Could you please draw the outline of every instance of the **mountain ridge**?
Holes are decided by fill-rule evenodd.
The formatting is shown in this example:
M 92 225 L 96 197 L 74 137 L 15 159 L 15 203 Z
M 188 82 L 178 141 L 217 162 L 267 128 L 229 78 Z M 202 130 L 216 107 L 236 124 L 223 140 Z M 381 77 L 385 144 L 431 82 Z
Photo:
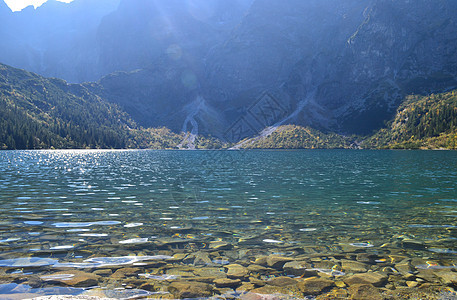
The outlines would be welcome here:
M 102 98 L 118 105 L 142 127 L 167 127 L 179 134 L 183 129 L 223 139 L 229 129 L 245 118 L 246 136 L 254 136 L 266 127 L 282 122 L 347 135 L 368 135 L 384 126 L 384 122 L 392 118 L 407 95 L 439 93 L 457 88 L 457 17 L 452 12 L 457 10 L 457 2 L 449 0 L 419 0 L 414 2 L 406 0 L 343 0 L 286 0 L 241 1 L 215 0 L 207 1 L 199 0 L 187 1 L 105 0 L 101 2 L 76 0 L 64 8 L 67 13 L 94 7 L 101 9 L 87 16 L 80 14 L 67 18 L 60 29 L 52 29 L 45 21 L 56 4 L 50 3 L 36 10 L 9 14 L 8 28 L 14 28 L 15 32 L 8 32 L 3 25 L 0 36 L 5 42 L 0 45 L 0 61 L 16 66 L 22 61 L 25 69 L 55 77 L 87 81 L 85 87 Z M 262 105 L 258 99 L 267 93 L 281 112 L 281 116 L 260 122 L 251 109 Z M 50 32 L 41 40 L 38 33 L 45 29 Z M 89 20 L 79 29 L 82 20 Z

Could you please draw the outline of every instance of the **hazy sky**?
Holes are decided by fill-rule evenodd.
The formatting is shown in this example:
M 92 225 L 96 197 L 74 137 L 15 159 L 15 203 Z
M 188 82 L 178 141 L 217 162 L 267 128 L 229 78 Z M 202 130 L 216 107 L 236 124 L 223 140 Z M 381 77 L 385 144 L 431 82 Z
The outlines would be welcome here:
M 4 0 L 7 5 L 14 11 L 18 11 L 30 5 L 36 6 L 35 7 L 35 8 L 41 5 L 48 0 Z M 59 0 L 57 1 L 64 2 L 68 3 L 74 0 Z

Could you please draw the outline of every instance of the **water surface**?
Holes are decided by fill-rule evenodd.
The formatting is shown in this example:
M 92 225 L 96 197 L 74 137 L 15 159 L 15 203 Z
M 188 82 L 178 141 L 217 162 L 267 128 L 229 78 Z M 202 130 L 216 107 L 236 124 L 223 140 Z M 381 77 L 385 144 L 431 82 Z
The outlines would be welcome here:
M 207 267 L 219 267 L 236 262 L 248 264 L 259 256 L 275 254 L 292 258 L 329 253 L 355 259 L 356 254 L 362 252 L 376 255 L 377 261 L 371 262 L 373 271 L 384 267 L 389 255 L 400 254 L 406 257 L 414 272 L 423 269 L 452 269 L 457 262 L 457 167 L 456 152 L 314 150 L 288 151 L 89 151 L 0 151 L 0 270 L 4 282 L 21 283 L 20 276 L 38 276 L 40 289 L 57 285 L 46 277 L 63 270 L 80 270 L 93 272 L 98 269 L 125 266 L 144 266 L 143 279 L 154 280 L 158 269 L 161 277 L 167 274 L 167 267 L 151 267 L 152 261 L 165 261 L 177 253 L 214 252 L 214 245 L 225 243 L 229 245 L 220 248 L 218 257 L 208 256 L 212 261 Z M 122 289 L 122 280 L 113 281 L 107 276 L 98 285 Z M 339 264 L 337 269 L 345 275 L 353 271 L 343 269 Z M 186 266 L 186 260 L 173 263 Z

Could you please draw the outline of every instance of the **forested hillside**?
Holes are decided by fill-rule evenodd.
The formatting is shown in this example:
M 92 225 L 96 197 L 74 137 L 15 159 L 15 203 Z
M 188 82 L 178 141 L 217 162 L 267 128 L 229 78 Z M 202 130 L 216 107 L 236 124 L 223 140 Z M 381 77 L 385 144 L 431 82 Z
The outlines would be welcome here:
M 317 149 L 354 148 L 353 139 L 333 133 L 326 133 L 312 128 L 293 125 L 279 126 L 276 131 L 265 137 L 249 140 L 243 144 L 242 148 L 249 149 Z
M 77 84 L 67 84 L 64 80 L 54 79 L 47 79 L 32 73 L 0 64 L 0 149 L 45 149 L 56 148 L 60 149 L 75 148 L 145 148 L 160 149 L 177 148 L 185 135 L 174 133 L 165 128 L 153 128 L 145 129 L 140 127 L 124 112 L 114 104 L 108 102 L 89 91 L 85 86 Z M 199 137 L 197 146 L 203 148 L 220 146 L 217 141 L 203 137 Z
M 372 148 L 427 149 L 436 149 L 440 148 L 451 149 L 457 149 L 457 91 L 454 91 L 438 94 L 434 94 L 427 96 L 408 96 L 404 103 L 400 106 L 394 119 L 388 123 L 387 128 L 382 129 L 362 143 L 364 147 Z

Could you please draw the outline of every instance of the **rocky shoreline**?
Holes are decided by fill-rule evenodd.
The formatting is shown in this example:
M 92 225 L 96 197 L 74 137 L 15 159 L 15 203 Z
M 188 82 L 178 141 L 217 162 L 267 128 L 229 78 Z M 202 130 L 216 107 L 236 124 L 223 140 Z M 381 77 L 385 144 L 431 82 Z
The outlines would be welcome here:
M 287 245 L 274 246 L 276 254 L 263 255 L 265 249 L 251 248 L 239 248 L 221 241 L 212 243 L 203 249 L 180 249 L 180 242 L 174 241 L 167 244 L 168 250 L 162 250 L 155 260 L 132 259 L 133 264 L 100 266 L 96 268 L 65 268 L 57 265 L 49 269 L 33 265 L 33 271 L 14 274 L 11 269 L 5 268 L 1 270 L 0 283 L 14 283 L 32 287 L 37 291 L 44 286 L 53 286 L 81 288 L 83 292 L 76 296 L 48 296 L 37 300 L 84 299 L 156 298 L 163 299 L 205 298 L 218 299 L 365 299 L 455 299 L 457 295 L 454 290 L 457 285 L 457 267 L 440 265 L 425 258 L 407 256 L 401 250 L 380 252 L 361 244 L 351 245 L 332 253 L 330 249 L 319 249 L 315 247 L 299 247 Z M 149 254 L 133 250 L 129 253 L 135 253 L 138 257 Z M 25 293 L 16 298 L 11 299 L 26 299 Z M 30 298 L 38 296 L 30 294 Z

